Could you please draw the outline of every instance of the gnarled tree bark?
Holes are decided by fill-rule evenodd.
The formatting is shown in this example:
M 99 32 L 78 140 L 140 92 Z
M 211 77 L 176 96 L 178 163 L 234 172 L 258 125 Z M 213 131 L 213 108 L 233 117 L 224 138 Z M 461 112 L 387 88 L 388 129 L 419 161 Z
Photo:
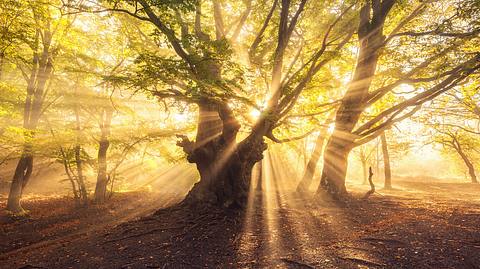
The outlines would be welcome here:
M 185 202 L 200 202 L 219 205 L 226 207 L 242 207 L 246 205 L 251 179 L 252 169 L 255 164 L 262 159 L 266 145 L 262 137 L 251 135 L 238 144 L 235 140 L 240 126 L 230 110 L 226 104 L 213 103 L 203 99 L 199 104 L 199 120 L 196 141 L 191 141 L 184 136 L 179 136 L 182 140 L 177 143 L 186 151 L 188 161 L 196 164 L 200 177 L 200 181 L 196 183 L 187 196 Z

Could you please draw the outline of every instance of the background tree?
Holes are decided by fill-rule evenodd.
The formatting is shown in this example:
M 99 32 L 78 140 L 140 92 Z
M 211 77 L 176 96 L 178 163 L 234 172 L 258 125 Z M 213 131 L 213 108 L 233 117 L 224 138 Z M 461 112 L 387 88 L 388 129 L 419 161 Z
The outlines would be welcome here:
M 384 189 L 391 189 L 392 187 L 391 177 L 392 177 L 391 173 L 390 158 L 389 152 L 387 139 L 384 131 L 380 136 L 381 140 L 382 152 L 384 167 Z
M 475 168 L 475 164 L 478 158 L 478 140 L 474 138 L 472 140 L 472 136 L 464 131 L 447 128 L 443 128 L 439 126 L 435 127 L 436 133 L 434 137 L 434 141 L 444 147 L 445 151 L 449 152 L 453 150 L 461 160 L 462 160 L 468 171 L 468 174 L 470 178 L 472 183 L 478 183 Z
M 49 8 L 31 3 L 29 12 L 31 16 L 31 20 L 35 21 L 35 32 L 31 42 L 27 43 L 33 53 L 30 69 L 30 74 L 24 71 L 27 82 L 27 92 L 24 107 L 24 121 L 23 125 L 24 131 L 24 146 L 14 174 L 11 186 L 7 205 L 7 209 L 15 213 L 21 213 L 24 211 L 20 204 L 22 193 L 32 173 L 33 165 L 33 147 L 32 143 L 39 120 L 42 113 L 47 82 L 51 78 L 53 70 L 54 48 L 52 44 L 53 35 L 56 31 L 56 27 L 51 25 L 51 16 Z
M 332 111 L 329 116 L 325 122 L 320 127 L 318 135 L 316 139 L 314 148 L 309 160 L 305 167 L 303 176 L 301 180 L 297 186 L 297 192 L 303 192 L 308 191 L 315 173 L 318 162 L 322 154 L 324 142 L 327 137 L 328 131 L 331 123 L 333 119 L 334 114 Z
M 376 138 L 386 129 L 417 112 L 424 103 L 468 80 L 469 75 L 478 71 L 480 57 L 473 44 L 478 41 L 478 6 L 472 1 L 452 2 L 452 7 L 446 12 L 437 10 L 443 6 L 437 3 L 420 2 L 416 5 L 397 3 L 392 0 L 383 1 L 366 1 L 359 10 L 358 36 L 359 50 L 353 78 L 340 104 L 335 121 L 335 129 L 326 146 L 321 184 L 317 191 L 321 193 L 325 190 L 341 199 L 346 195 L 345 178 L 347 169 L 349 152 L 355 147 Z M 395 94 L 394 90 L 403 84 L 413 85 L 414 91 L 407 94 L 396 95 L 395 102 L 373 117 L 362 118 L 367 108 L 383 98 Z M 424 27 L 418 27 L 419 23 L 423 23 Z M 438 19 L 435 14 L 442 14 Z M 465 20 L 471 23 L 464 24 Z

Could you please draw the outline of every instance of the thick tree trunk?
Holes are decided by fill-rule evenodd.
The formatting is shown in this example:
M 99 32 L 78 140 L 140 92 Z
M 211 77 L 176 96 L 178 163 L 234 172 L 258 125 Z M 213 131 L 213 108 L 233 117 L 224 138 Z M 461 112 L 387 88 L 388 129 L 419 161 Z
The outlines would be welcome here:
M 297 187 L 296 191 L 299 192 L 307 192 L 312 182 L 313 177 L 315 173 L 317 165 L 321 155 L 326 134 L 326 129 L 322 129 L 316 140 L 315 147 L 311 157 L 308 162 L 306 166 L 304 174 L 301 181 L 300 182 Z
M 21 199 L 23 191 L 30 178 L 32 172 L 33 166 L 33 156 L 28 148 L 23 153 L 18 162 L 16 167 L 9 194 L 7 204 L 7 210 L 8 210 L 16 214 L 21 214 L 25 212 L 21 205 Z
M 206 103 L 199 103 L 199 121 L 196 142 L 189 141 L 185 136 L 177 144 L 182 147 L 187 154 L 188 161 L 196 164 L 200 177 L 200 181 L 196 183 L 185 199 L 186 203 L 203 203 L 219 205 L 226 207 L 244 207 L 247 201 L 251 180 L 253 166 L 262 158 L 266 145 L 262 137 L 251 135 L 238 144 L 235 140 L 240 126 L 227 106 Z
M 242 160 L 236 151 L 221 167 L 216 167 L 221 161 L 217 161 L 211 165 L 204 163 L 197 163 L 197 167 L 200 173 L 200 180 L 193 188 L 187 196 L 187 200 L 198 202 L 205 202 L 211 204 L 217 204 L 226 207 L 241 207 L 245 206 L 247 200 L 253 166 L 256 163 L 248 160 Z
M 250 187 L 253 166 L 262 157 L 262 153 L 265 148 L 263 140 L 257 143 L 251 142 L 244 144 L 237 144 L 231 145 L 231 148 L 224 148 L 217 151 L 216 158 L 212 161 L 206 161 L 212 158 L 198 159 L 196 162 L 197 168 L 200 174 L 200 181 L 196 183 L 187 196 L 186 201 L 195 202 L 200 202 L 219 205 L 226 207 L 244 207 L 246 204 Z
M 320 184 L 317 190 L 317 194 L 321 193 L 325 190 L 336 198 L 341 198 L 347 194 L 345 183 L 345 181 L 348 165 L 348 156 L 351 150 L 351 149 L 346 146 L 338 136 L 334 136 L 335 132 L 327 143 L 326 148 L 324 152 L 324 164 Z
M 342 196 L 346 194 L 345 179 L 349 152 L 355 146 L 354 142 L 357 137 L 353 130 L 366 106 L 370 85 L 374 77 L 380 50 L 384 47 L 383 25 L 386 17 L 393 5 L 394 1 L 386 0 L 379 5 L 370 5 L 369 1 L 365 2 L 360 11 L 360 20 L 358 28 L 359 44 L 359 53 L 355 69 L 352 80 L 336 114 L 335 123 L 335 129 L 328 142 L 325 150 L 324 167 L 322 174 L 321 183 L 317 192 L 321 192 L 320 187 L 324 188 L 334 196 Z
M 383 157 L 384 165 L 384 177 L 385 175 L 384 188 L 386 189 L 390 189 L 392 188 L 391 179 L 391 171 L 389 154 L 388 150 L 388 146 L 385 133 L 383 132 L 381 135 L 381 140 Z

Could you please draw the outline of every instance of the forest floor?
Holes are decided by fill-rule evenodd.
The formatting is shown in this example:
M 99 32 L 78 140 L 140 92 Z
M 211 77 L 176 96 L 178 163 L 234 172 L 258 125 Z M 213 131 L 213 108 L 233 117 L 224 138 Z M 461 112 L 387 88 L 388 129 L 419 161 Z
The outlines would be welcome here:
M 175 206 L 159 210 L 154 213 L 154 209 L 167 206 L 174 201 L 146 193 L 124 193 L 116 195 L 106 205 L 79 209 L 67 198 L 27 199 L 24 206 L 32 211 L 30 219 L 14 220 L 0 214 L 0 268 L 259 268 L 480 268 L 480 185 L 464 183 L 423 183 L 402 181 L 395 184 L 396 189 L 387 191 L 381 189 L 366 201 L 358 199 L 351 203 L 341 205 L 326 199 L 315 199 L 309 195 L 299 195 L 291 191 L 292 187 L 280 182 L 267 183 L 263 192 L 252 191 L 247 209 L 242 213 L 234 213 L 212 208 Z M 354 197 L 360 197 L 368 189 L 365 185 L 348 186 Z M 2 199 L 0 206 L 5 206 Z

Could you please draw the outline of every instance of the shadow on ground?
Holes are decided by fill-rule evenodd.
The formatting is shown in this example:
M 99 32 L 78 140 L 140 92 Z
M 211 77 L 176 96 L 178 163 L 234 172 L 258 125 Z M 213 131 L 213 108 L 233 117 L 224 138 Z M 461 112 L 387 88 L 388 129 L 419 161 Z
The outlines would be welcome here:
M 433 201 L 424 199 L 420 191 L 416 197 L 401 190 L 380 193 L 365 201 L 358 199 L 354 202 L 340 206 L 328 200 L 315 199 L 311 194 L 298 194 L 290 191 L 290 186 L 280 179 L 267 182 L 262 192 L 252 190 L 247 208 L 242 212 L 233 212 L 211 207 L 179 205 L 160 210 L 146 217 L 65 240 L 57 243 L 17 249 L 0 255 L 0 267 L 5 268 L 252 268 L 480 268 L 480 231 L 479 225 L 480 213 L 478 203 L 468 203 L 444 198 Z M 360 197 L 362 193 L 354 191 L 354 195 Z

